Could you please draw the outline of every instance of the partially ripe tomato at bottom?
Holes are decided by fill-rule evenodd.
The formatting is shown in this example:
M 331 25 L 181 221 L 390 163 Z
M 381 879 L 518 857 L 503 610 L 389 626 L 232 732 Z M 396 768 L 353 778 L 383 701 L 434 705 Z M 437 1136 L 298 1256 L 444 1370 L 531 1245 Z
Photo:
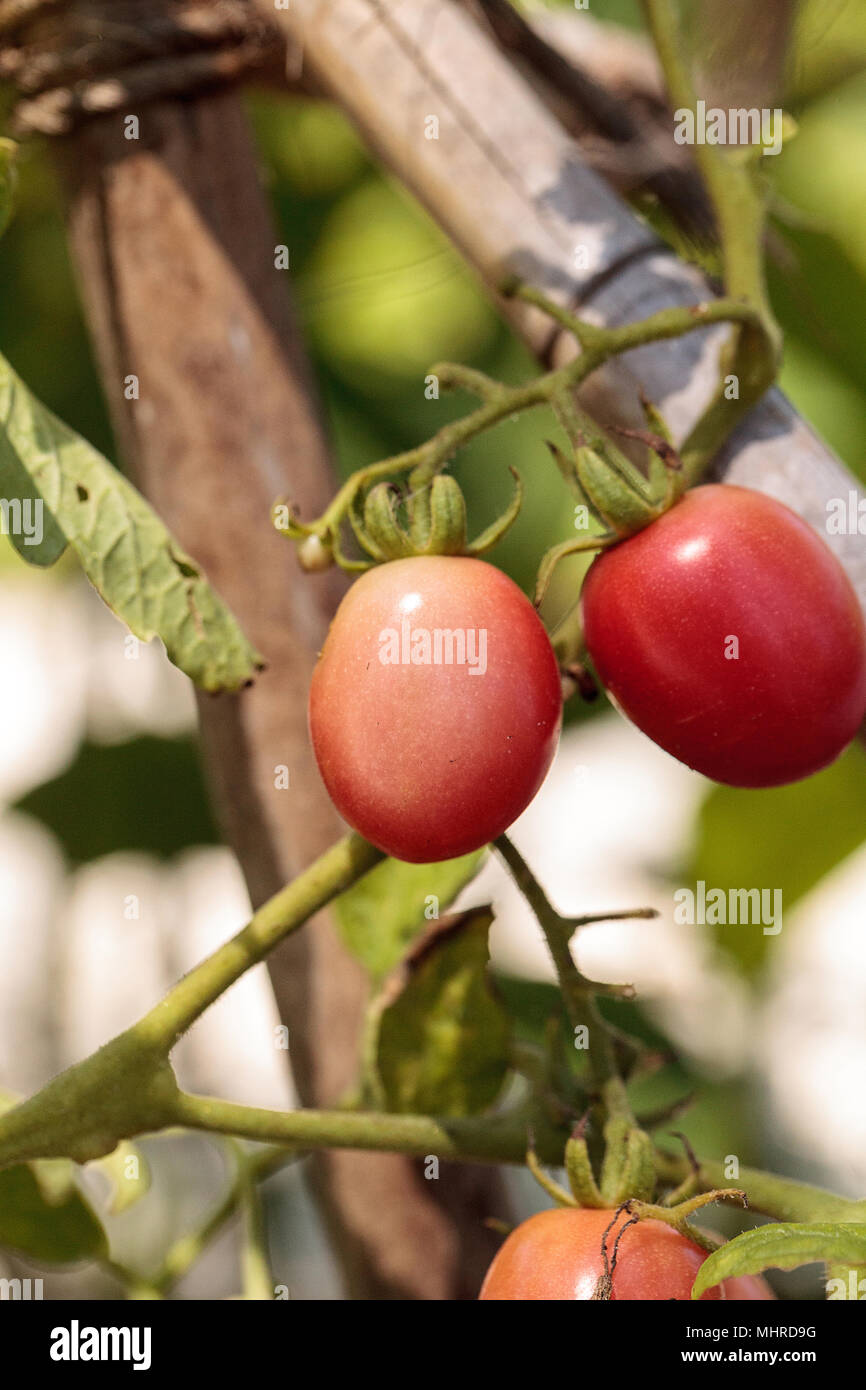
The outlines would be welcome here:
M 627 1226 L 628 1214 L 611 1210 L 554 1208 L 535 1214 L 515 1229 L 507 1238 L 488 1270 L 479 1297 L 483 1301 L 592 1301 L 605 1272 L 604 1250 L 611 1264 L 616 1246 L 616 1257 L 609 1295 L 610 1301 L 638 1301 L 689 1300 L 694 1279 L 707 1254 L 702 1248 L 665 1223 L 648 1219 Z M 761 1278 L 752 1276 L 728 1281 L 703 1293 L 701 1301 L 771 1299 L 775 1296 Z
M 694 489 L 651 525 L 600 555 L 589 569 L 582 589 L 581 606 L 587 647 L 601 681 L 623 713 L 661 747 L 692 768 L 717 781 L 745 787 L 767 787 L 799 780 L 831 763 L 852 739 L 866 714 L 866 628 L 855 590 L 838 560 L 818 534 L 786 506 L 761 493 L 731 485 L 705 485 Z
M 367 572 L 351 588 L 336 613 L 310 684 L 309 723 L 316 760 L 331 799 L 346 822 L 384 852 L 409 862 L 434 862 L 472 851 L 494 840 L 521 814 L 541 786 L 556 749 L 563 711 L 558 665 L 546 631 L 528 599 L 504 573 L 484 562 L 470 557 L 430 556 L 391 561 Z

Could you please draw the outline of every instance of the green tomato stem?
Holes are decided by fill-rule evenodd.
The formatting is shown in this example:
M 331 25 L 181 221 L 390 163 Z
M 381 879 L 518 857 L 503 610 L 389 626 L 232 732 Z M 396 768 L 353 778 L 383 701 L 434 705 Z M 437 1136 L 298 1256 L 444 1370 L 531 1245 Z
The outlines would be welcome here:
M 682 447 L 683 474 L 679 481 L 679 491 L 695 483 L 726 437 L 772 383 L 777 372 L 781 350 L 781 333 L 770 306 L 765 280 L 763 246 L 766 215 L 766 199 L 754 170 L 723 146 L 697 142 L 693 152 L 706 185 L 717 223 L 727 294 L 752 310 L 752 318 L 743 320 L 730 342 L 723 371 L 739 377 L 739 396 L 728 400 L 721 387 Z M 674 0 L 643 0 L 648 25 L 665 77 L 672 108 L 695 111 L 697 99 L 686 56 Z
M 398 1152 L 418 1157 L 434 1156 L 470 1162 L 525 1164 L 527 1144 L 526 1116 L 518 1112 L 491 1116 L 456 1118 L 374 1112 L 298 1110 L 284 1113 L 239 1105 L 232 1102 L 179 1093 L 175 1119 L 189 1128 L 226 1133 L 306 1150 L 337 1148 Z M 736 1183 L 746 1192 L 751 1209 L 779 1220 L 864 1221 L 866 1202 L 852 1202 L 831 1192 L 751 1168 L 741 1168 Z M 533 1129 L 533 1147 L 539 1159 L 553 1165 L 562 1161 L 564 1135 L 560 1129 L 547 1125 Z M 656 1151 L 656 1171 L 661 1181 L 677 1181 L 685 1177 L 690 1167 L 688 1159 Z M 710 1189 L 727 1185 L 722 1161 L 701 1161 L 700 1170 L 703 1183 Z
M 110 1153 L 121 1139 L 143 1132 L 165 1128 L 175 1122 L 177 1087 L 167 1055 L 179 1038 L 208 1007 L 251 967 L 263 960 L 278 943 L 366 873 L 385 856 L 354 833 L 337 842 L 299 876 L 265 903 L 242 930 L 198 965 L 168 992 L 166 997 L 133 1026 L 104 1045 L 97 1052 L 54 1078 L 39 1092 L 0 1116 L 0 1167 L 33 1158 L 61 1156 L 83 1161 Z
M 750 304 L 729 296 L 697 305 L 677 306 L 659 311 L 643 320 L 613 328 L 592 327 L 568 314 L 531 287 L 519 285 L 509 289 L 513 296 L 542 307 L 577 336 L 584 349 L 572 361 L 527 383 L 510 388 L 459 364 L 445 363 L 433 368 L 446 386 L 460 385 L 482 397 L 482 404 L 463 417 L 444 426 L 425 443 L 357 471 L 341 487 L 324 513 L 314 522 L 304 525 L 303 535 L 316 534 L 332 548 L 337 563 L 345 564 L 337 539 L 341 524 L 350 514 L 358 494 L 375 483 L 402 474 L 410 474 L 412 490 L 420 491 L 439 473 L 462 446 L 508 418 L 537 407 L 562 406 L 563 399 L 614 356 L 647 343 L 679 337 L 711 324 L 725 322 L 762 327 L 761 313 Z M 589 442 L 602 438 L 595 423 L 575 406 L 571 419 L 579 422 Z M 350 562 L 344 567 L 358 568 L 358 562 Z
M 170 1048 L 201 1014 L 251 967 L 265 959 L 278 943 L 302 925 L 335 897 L 350 887 L 385 857 L 383 853 L 353 832 L 338 841 L 292 881 L 267 901 L 253 916 L 244 928 L 180 980 L 157 1006 L 144 1017 L 138 1027 Z
M 478 1117 L 453 1118 L 356 1110 L 302 1110 L 278 1112 L 180 1092 L 174 1111 L 174 1121 L 191 1129 L 241 1136 L 249 1139 L 315 1150 L 330 1148 L 397 1152 L 413 1156 L 481 1162 L 524 1163 L 527 1143 L 527 1121 L 524 1112 Z M 550 1162 L 562 1161 L 563 1136 L 552 1128 L 539 1128 L 535 1138 L 539 1156 Z
M 853 1202 L 831 1192 L 787 1178 L 748 1167 L 739 1167 L 736 1179 L 737 1186 L 745 1192 L 751 1209 L 784 1221 L 824 1220 L 829 1221 L 862 1221 L 866 1215 L 866 1202 Z M 687 1157 L 656 1150 L 655 1158 L 657 1177 L 664 1182 L 682 1183 L 693 1169 Z M 726 1162 L 701 1159 L 698 1171 L 700 1186 L 711 1189 L 724 1188 L 732 1180 L 726 1172 Z
M 252 1175 L 242 1165 L 239 1177 L 238 1206 L 243 1218 L 243 1240 L 241 1252 L 242 1293 L 247 1300 L 272 1301 L 274 1297 L 275 1281 L 270 1264 L 265 1220 L 260 1188 Z
M 303 1157 L 303 1150 L 294 1152 L 281 1146 L 269 1146 L 244 1155 L 239 1161 L 236 1176 L 228 1192 L 216 1205 L 197 1229 L 175 1241 L 167 1252 L 159 1269 L 148 1282 L 164 1297 L 193 1266 L 209 1244 L 238 1209 L 242 1189 L 246 1184 L 261 1183 L 274 1174 Z
M 496 848 L 506 863 L 516 883 L 532 909 L 541 927 L 555 968 L 568 1018 L 573 1028 L 586 1027 L 588 1041 L 587 1053 L 591 1074 L 609 1117 L 618 1116 L 634 1124 L 624 1082 L 618 1072 L 613 1040 L 595 1002 L 592 983 L 580 973 L 571 954 L 570 939 L 574 929 L 573 922 L 559 914 L 550 902 L 512 841 L 504 835 L 497 839 Z

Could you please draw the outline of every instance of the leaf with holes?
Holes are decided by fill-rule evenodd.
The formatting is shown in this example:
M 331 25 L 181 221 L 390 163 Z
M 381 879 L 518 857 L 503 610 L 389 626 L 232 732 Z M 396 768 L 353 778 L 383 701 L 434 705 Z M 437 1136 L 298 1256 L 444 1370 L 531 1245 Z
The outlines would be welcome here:
M 26 534 L 11 537 L 23 559 L 47 565 L 61 552 L 63 537 L 74 547 L 86 574 L 102 598 L 141 640 L 162 639 L 170 660 L 207 691 L 236 690 L 249 681 L 262 662 L 243 635 L 236 619 L 211 587 L 196 562 L 184 553 L 144 498 L 101 454 L 55 417 L 32 396 L 5 360 L 0 357 L 0 490 L 7 499 L 21 498 L 31 503 L 31 511 L 40 502 L 45 531 L 40 547 L 29 546 Z
M 488 971 L 488 931 L 493 918 L 490 909 L 481 907 L 435 923 L 386 983 L 374 1007 L 375 1064 L 384 1103 L 391 1111 L 458 1116 L 481 1112 L 496 1100 L 507 1072 L 510 1031 L 506 1013 L 492 989 Z
M 866 1266 L 866 1225 L 839 1223 L 772 1223 L 745 1232 L 713 1252 L 702 1264 L 692 1290 L 692 1298 L 697 1299 L 708 1289 L 732 1276 L 755 1274 L 772 1267 L 787 1270 L 811 1263 L 823 1263 L 846 1266 Z

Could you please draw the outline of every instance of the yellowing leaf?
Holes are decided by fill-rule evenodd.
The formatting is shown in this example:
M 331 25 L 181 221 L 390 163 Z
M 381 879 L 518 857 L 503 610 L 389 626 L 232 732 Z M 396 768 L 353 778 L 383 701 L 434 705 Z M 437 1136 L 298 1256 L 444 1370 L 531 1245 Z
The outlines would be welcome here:
M 454 859 L 430 864 L 413 864 L 387 858 L 334 902 L 334 910 L 344 942 L 375 979 L 380 979 L 398 963 L 427 920 L 447 908 L 462 889 L 476 874 L 484 855 L 483 850 Z
M 505 1011 L 492 990 L 488 972 L 488 935 L 493 913 L 482 907 L 436 923 L 389 979 L 377 1004 L 378 1026 L 375 1042 L 375 1062 L 385 1105 L 392 1111 L 458 1116 L 483 1111 L 498 1098 L 508 1067 L 509 1024 Z

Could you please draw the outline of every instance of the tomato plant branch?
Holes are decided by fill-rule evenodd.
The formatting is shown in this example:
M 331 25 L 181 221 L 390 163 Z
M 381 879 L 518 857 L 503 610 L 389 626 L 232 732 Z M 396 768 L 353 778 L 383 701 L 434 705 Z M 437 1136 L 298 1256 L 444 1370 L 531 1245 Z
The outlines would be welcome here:
M 339 1148 L 362 1150 L 384 1150 L 422 1157 L 433 1155 L 443 1158 L 480 1162 L 524 1163 L 527 1144 L 527 1117 L 522 1111 L 480 1116 L 454 1118 L 373 1111 L 339 1110 L 300 1110 L 281 1112 L 242 1105 L 234 1102 L 179 1092 L 174 1105 L 174 1122 L 191 1129 L 230 1134 L 264 1142 L 298 1146 L 304 1149 Z M 564 1137 L 561 1131 L 540 1124 L 535 1137 L 540 1156 L 553 1163 L 561 1159 Z
M 732 399 L 725 395 L 723 382 L 681 449 L 686 482 L 694 483 L 736 422 L 749 410 L 774 380 L 780 359 L 781 334 L 768 300 L 764 271 L 764 231 L 766 215 L 766 196 L 756 169 L 761 150 L 735 149 L 699 141 L 692 148 L 708 192 L 718 228 L 726 293 L 753 309 L 756 319 L 736 327 L 723 357 L 723 374 L 735 374 L 739 383 L 739 394 Z M 665 78 L 672 108 L 696 113 L 697 99 L 673 0 L 643 0 L 647 21 Z
M 360 838 L 350 834 L 254 914 L 247 926 L 181 981 L 149 1014 L 92 1056 L 58 1076 L 35 1096 L 6 1112 L 0 1121 L 0 1166 L 59 1155 L 83 1162 L 111 1151 L 121 1139 L 177 1125 L 250 1139 L 277 1146 L 250 1157 L 243 1181 L 259 1179 L 307 1149 L 338 1148 L 388 1151 L 480 1162 L 524 1163 L 529 1119 L 524 1109 L 486 1116 L 455 1118 L 348 1110 L 275 1112 L 179 1091 L 167 1055 L 180 1034 L 231 984 L 266 955 L 279 940 L 368 871 L 383 856 Z M 562 984 L 566 1008 L 574 1026 L 588 1026 L 590 1066 L 610 1121 L 635 1132 L 624 1083 L 617 1069 L 613 1036 L 596 1008 L 596 986 L 581 975 L 570 955 L 569 940 L 577 926 L 609 918 L 609 913 L 566 919 L 555 911 L 514 846 L 503 838 L 496 845 L 541 923 Z M 753 1208 L 780 1219 L 863 1219 L 865 1206 L 767 1173 L 747 1169 L 738 1176 Z M 158 1297 L 189 1267 L 197 1252 L 242 1199 L 238 1183 L 196 1234 L 177 1243 L 153 1279 L 129 1275 L 131 1297 Z M 542 1162 L 560 1162 L 565 1132 L 543 1117 L 533 1116 L 535 1147 Z M 678 1182 L 689 1174 L 688 1160 L 657 1152 L 655 1169 L 661 1182 Z M 702 1163 L 700 1178 L 710 1188 L 724 1185 L 723 1164 Z M 645 909 L 617 916 L 649 915 Z
M 866 1216 L 866 1202 L 851 1201 L 829 1191 L 756 1169 L 740 1167 L 736 1179 L 737 1185 L 745 1192 L 751 1209 L 781 1221 L 825 1220 L 830 1221 L 863 1221 Z M 693 1170 L 689 1158 L 656 1150 L 655 1157 L 657 1175 L 661 1181 L 682 1183 Z M 724 1162 L 713 1160 L 701 1160 L 698 1169 L 700 1184 L 705 1190 L 723 1187 L 731 1181 Z
M 210 1005 L 250 968 L 264 959 L 284 937 L 301 926 L 335 897 L 350 887 L 386 856 L 357 834 L 352 833 L 339 840 L 293 880 L 258 909 L 245 927 L 180 980 L 156 1007 L 147 1014 L 137 1027 L 170 1047 Z
M 133 1026 L 104 1045 L 96 1053 L 58 1075 L 37 1094 L 4 1113 L 0 1122 L 0 1166 L 38 1157 L 64 1156 L 83 1161 L 110 1153 L 121 1139 L 174 1124 L 176 1084 L 168 1056 L 176 1041 L 209 1006 L 251 967 L 260 962 L 283 938 L 356 881 L 385 856 L 354 833 L 341 839 L 255 913 L 247 925 L 179 981 L 159 1004 Z
M 694 156 L 708 190 L 717 222 L 723 262 L 726 289 L 733 296 L 751 304 L 770 320 L 771 314 L 767 299 L 763 268 L 764 201 L 753 173 L 749 151 L 736 148 L 732 151 L 721 144 L 697 140 L 693 146 Z M 644 0 L 644 8 L 655 48 L 664 74 L 672 107 L 696 114 L 697 94 L 692 80 L 674 0 Z
M 380 1112 L 302 1110 L 278 1112 L 180 1092 L 175 1109 L 176 1122 L 193 1129 L 230 1134 L 302 1149 L 339 1148 L 363 1150 L 385 1150 L 423 1157 L 430 1155 L 463 1161 L 525 1164 L 527 1147 L 527 1117 L 519 1112 L 456 1118 Z M 808 1220 L 864 1221 L 866 1203 L 852 1202 L 831 1192 L 751 1168 L 741 1168 L 736 1183 L 747 1195 L 751 1209 L 779 1220 Z M 533 1124 L 532 1148 L 541 1161 L 559 1165 L 562 1160 L 564 1131 L 547 1123 Z M 656 1150 L 656 1171 L 661 1182 L 678 1182 L 690 1172 L 690 1160 Z M 702 1185 L 708 1189 L 724 1187 L 729 1183 L 722 1162 L 713 1160 L 700 1162 Z
M 270 1301 L 274 1298 L 275 1282 L 270 1265 L 267 1236 L 261 1193 L 258 1182 L 245 1163 L 241 1154 L 239 1158 L 238 1188 L 238 1207 L 243 1219 L 243 1240 L 241 1254 L 242 1292 L 247 1300 Z
M 100 1259 L 100 1266 L 122 1284 L 127 1300 L 162 1300 L 196 1263 L 212 1240 L 240 1207 L 244 1185 L 252 1183 L 258 1184 L 303 1157 L 303 1150 L 294 1151 L 281 1146 L 269 1146 L 248 1150 L 234 1143 L 235 1171 L 228 1190 L 212 1209 L 198 1228 L 174 1240 L 156 1270 L 146 1275 L 112 1258 Z
M 159 1296 L 165 1296 L 198 1260 L 208 1245 L 238 1209 L 244 1184 L 260 1183 L 303 1156 L 303 1150 L 292 1151 L 281 1146 L 269 1146 L 245 1152 L 237 1158 L 237 1168 L 230 1188 L 197 1229 L 175 1241 L 166 1253 L 158 1270 L 146 1280 L 147 1285 L 157 1291 Z
M 443 387 L 463 389 L 481 398 L 479 407 L 444 426 L 423 444 L 358 470 L 343 484 L 319 519 L 302 523 L 285 501 L 277 501 L 271 513 L 276 530 L 302 543 L 314 537 L 321 543 L 314 551 L 301 549 L 298 555 L 303 566 L 311 556 L 310 567 L 320 568 L 323 554 L 330 555 L 349 571 L 367 568 L 378 559 L 376 546 L 365 534 L 363 518 L 358 515 L 358 499 L 379 483 L 408 474 L 412 493 L 417 496 L 443 470 L 459 448 L 506 419 L 536 407 L 560 408 L 592 373 L 619 354 L 648 343 L 679 337 L 709 324 L 727 322 L 760 328 L 760 312 L 751 305 L 731 297 L 664 309 L 642 320 L 617 327 L 599 327 L 571 314 L 533 288 L 510 280 L 502 287 L 503 293 L 540 307 L 574 335 L 582 350 L 573 360 L 526 383 L 510 387 L 458 363 L 437 363 L 429 372 Z M 343 553 L 339 530 L 347 519 L 373 560 L 352 560 Z M 590 445 L 602 447 L 603 436 L 591 418 L 573 404 L 567 413 Z

